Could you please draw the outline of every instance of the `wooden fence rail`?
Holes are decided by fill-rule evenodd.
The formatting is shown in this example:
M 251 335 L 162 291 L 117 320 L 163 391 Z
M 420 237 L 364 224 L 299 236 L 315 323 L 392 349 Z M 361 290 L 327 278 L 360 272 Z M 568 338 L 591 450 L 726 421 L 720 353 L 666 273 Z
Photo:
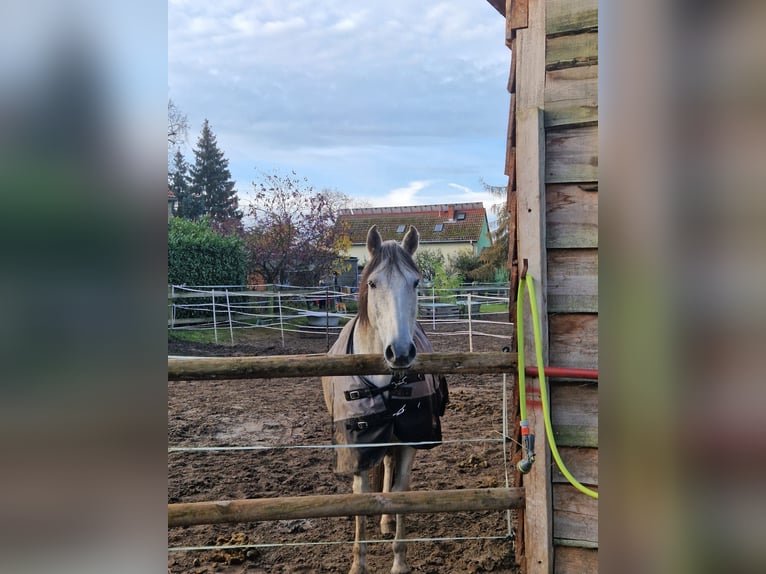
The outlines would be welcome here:
M 364 515 L 423 513 L 499 510 L 524 507 L 524 488 L 488 488 L 451 490 L 302 496 L 293 497 L 168 504 L 168 527 L 174 527 L 204 524 L 229 523 Z
M 364 375 L 385 374 L 391 372 L 381 355 L 370 354 L 330 356 L 323 354 L 309 355 L 292 355 L 241 357 L 168 358 L 168 380 L 206 380 L 325 376 L 342 375 Z M 514 372 L 517 365 L 517 353 L 491 352 L 478 353 L 474 352 L 454 353 L 418 353 L 411 371 L 434 374 L 473 374 Z
M 384 514 L 428 513 L 489 510 L 504 510 L 524 507 L 524 488 L 489 488 L 436 491 L 411 491 L 407 492 L 328 495 L 168 504 L 168 526 L 172 527 L 205 524 Z M 317 354 L 246 357 L 168 358 L 168 379 L 172 381 L 191 380 L 250 379 L 366 374 L 383 374 L 391 372 L 381 356 L 375 354 L 335 356 Z M 517 366 L 517 353 L 493 352 L 473 353 L 419 353 L 411 369 L 415 372 L 437 374 L 472 374 L 514 372 Z

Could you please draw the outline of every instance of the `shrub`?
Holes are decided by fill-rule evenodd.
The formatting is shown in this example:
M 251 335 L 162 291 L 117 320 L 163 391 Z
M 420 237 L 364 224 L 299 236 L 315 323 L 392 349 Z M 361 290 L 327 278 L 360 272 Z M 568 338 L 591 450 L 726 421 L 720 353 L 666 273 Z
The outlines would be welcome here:
M 197 222 L 173 217 L 168 226 L 168 283 L 173 284 L 198 285 L 240 285 L 245 283 L 245 259 L 242 240 L 234 235 L 220 235 L 212 230 L 206 217 Z

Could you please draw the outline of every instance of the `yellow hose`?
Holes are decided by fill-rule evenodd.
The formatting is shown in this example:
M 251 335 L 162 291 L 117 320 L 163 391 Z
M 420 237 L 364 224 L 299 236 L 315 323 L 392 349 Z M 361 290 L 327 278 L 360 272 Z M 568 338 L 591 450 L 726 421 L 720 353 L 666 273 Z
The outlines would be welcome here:
M 586 487 L 574 478 L 562 461 L 554 439 L 551 422 L 549 402 L 542 355 L 541 330 L 533 280 L 527 281 L 528 276 L 520 279 L 517 298 L 518 367 L 519 371 L 520 416 L 522 421 L 526 420 L 525 366 L 524 355 L 524 336 L 522 316 L 523 312 L 523 287 L 525 282 L 529 293 L 538 375 L 540 383 L 541 398 L 546 436 L 554 459 L 561 472 L 574 487 L 581 492 L 593 498 L 598 499 L 598 492 Z

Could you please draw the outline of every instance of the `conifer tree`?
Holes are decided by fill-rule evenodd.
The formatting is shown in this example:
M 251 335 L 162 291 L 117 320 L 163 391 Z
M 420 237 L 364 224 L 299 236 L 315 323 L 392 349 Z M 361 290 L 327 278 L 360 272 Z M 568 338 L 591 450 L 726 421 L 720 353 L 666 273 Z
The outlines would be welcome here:
M 172 169 L 169 173 L 169 186 L 177 198 L 177 208 L 176 215 L 184 219 L 197 220 L 203 213 L 204 208 L 200 197 L 193 194 L 190 185 L 189 167 L 183 155 L 180 150 L 176 150 L 173 159 L 173 164 Z
M 209 121 L 205 119 L 194 153 L 196 162 L 190 168 L 190 190 L 192 195 L 200 198 L 203 208 L 203 213 L 209 216 L 213 226 L 220 229 L 227 229 L 239 227 L 243 215 L 238 209 L 238 199 L 228 166 L 228 161 L 218 146 L 216 138 L 209 125 Z

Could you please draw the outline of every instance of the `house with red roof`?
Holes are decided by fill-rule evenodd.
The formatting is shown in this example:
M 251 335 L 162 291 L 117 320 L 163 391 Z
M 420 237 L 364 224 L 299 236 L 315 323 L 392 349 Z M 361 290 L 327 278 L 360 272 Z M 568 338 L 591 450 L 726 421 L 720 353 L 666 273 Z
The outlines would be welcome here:
M 358 258 L 360 265 L 367 261 L 366 242 L 367 232 L 372 225 L 376 225 L 383 239 L 401 241 L 409 225 L 415 226 L 420 234 L 420 249 L 427 249 L 440 252 L 447 258 L 466 251 L 476 255 L 483 249 L 492 244 L 486 210 L 481 202 L 444 204 L 417 206 L 358 208 L 341 210 L 337 223 L 346 225 L 352 245 L 349 256 Z

